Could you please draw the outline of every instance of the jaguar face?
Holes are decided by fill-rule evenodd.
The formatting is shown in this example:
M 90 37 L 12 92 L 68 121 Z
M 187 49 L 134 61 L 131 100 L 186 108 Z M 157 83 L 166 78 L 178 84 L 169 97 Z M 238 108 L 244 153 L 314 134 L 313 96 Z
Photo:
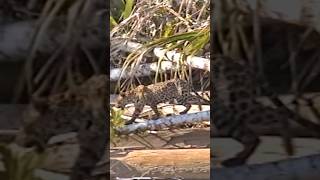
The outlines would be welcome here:
M 125 103 L 125 99 L 126 99 L 124 95 L 123 94 L 122 92 L 117 98 L 116 100 L 115 107 L 118 108 L 124 109 L 124 108 L 126 104 Z

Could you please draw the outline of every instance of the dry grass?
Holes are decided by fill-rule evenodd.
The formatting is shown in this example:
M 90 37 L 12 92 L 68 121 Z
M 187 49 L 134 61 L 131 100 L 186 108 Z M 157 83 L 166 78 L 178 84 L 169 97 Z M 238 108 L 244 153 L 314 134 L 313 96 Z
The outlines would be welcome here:
M 119 50 L 121 43 L 111 48 L 111 57 L 113 57 L 111 63 L 114 67 L 122 67 L 124 71 L 129 71 L 132 75 L 122 83 L 118 86 L 122 91 L 133 87 L 136 82 L 141 83 L 139 78 L 135 77 L 134 75 L 138 67 L 141 63 L 152 62 L 159 62 L 162 60 L 147 55 L 154 47 L 163 47 L 167 49 L 173 49 L 182 51 L 186 54 L 195 54 L 202 50 L 203 50 L 204 45 L 208 44 L 209 38 L 209 2 L 197 0 L 198 1 L 184 0 L 177 4 L 175 1 L 151 1 L 141 0 L 136 2 L 136 4 L 130 16 L 113 28 L 110 34 L 111 41 L 118 41 L 119 39 L 125 41 L 134 41 L 144 44 L 143 48 L 130 54 L 120 54 L 123 56 L 119 56 Z M 177 64 L 179 70 L 171 72 L 171 76 L 183 78 L 189 77 L 190 69 L 181 65 L 183 63 L 183 58 L 181 63 Z M 160 80 L 167 79 L 166 75 L 157 72 L 154 78 L 155 82 Z M 204 38 L 199 42 L 194 41 L 196 36 L 200 37 L 202 32 L 204 34 Z M 190 45 L 196 43 L 197 47 Z M 184 49 L 188 46 L 188 50 Z
M 101 37 L 103 30 L 103 25 L 101 25 L 103 15 L 106 11 L 105 5 L 97 0 L 89 1 L 82 0 L 74 1 L 61 0 L 61 1 L 50 0 L 38 2 L 35 0 L 29 0 L 28 6 L 24 11 L 34 15 L 31 21 L 36 21 L 37 25 L 34 32 L 32 41 L 30 45 L 28 58 L 27 56 L 24 69 L 21 77 L 16 94 L 15 100 L 17 101 L 26 87 L 30 96 L 33 94 L 40 95 L 44 92 L 49 91 L 49 93 L 53 93 L 57 91 L 62 87 L 69 88 L 73 87 L 78 81 L 82 81 L 83 75 L 79 69 L 80 64 L 87 63 L 91 68 L 93 73 L 98 73 L 102 71 L 98 64 L 98 59 L 94 56 L 94 52 L 90 49 L 92 45 L 87 41 L 100 41 L 101 45 L 105 37 Z M 62 42 L 56 42 L 58 45 L 52 53 L 44 56 L 39 56 L 38 51 L 41 47 L 43 39 L 49 36 L 52 41 L 62 40 Z M 37 7 L 34 13 L 32 6 Z

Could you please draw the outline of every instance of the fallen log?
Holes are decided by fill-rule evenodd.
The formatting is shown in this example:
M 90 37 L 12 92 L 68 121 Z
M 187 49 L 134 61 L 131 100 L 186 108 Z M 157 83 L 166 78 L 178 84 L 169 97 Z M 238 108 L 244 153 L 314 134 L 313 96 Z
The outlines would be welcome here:
M 202 111 L 204 112 L 199 112 L 195 113 L 185 114 L 177 116 L 172 116 L 168 117 L 160 118 L 156 120 L 148 120 L 150 121 L 140 123 L 132 124 L 126 126 L 118 129 L 118 132 L 123 135 L 133 133 L 138 131 L 151 130 L 160 130 L 169 127 L 180 125 L 187 123 L 193 123 L 205 121 L 209 121 L 210 119 L 210 111 Z

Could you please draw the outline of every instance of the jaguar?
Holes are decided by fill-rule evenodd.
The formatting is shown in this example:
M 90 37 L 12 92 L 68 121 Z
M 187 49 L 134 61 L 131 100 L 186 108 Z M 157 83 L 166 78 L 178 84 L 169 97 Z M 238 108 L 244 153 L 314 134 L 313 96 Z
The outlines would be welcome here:
M 94 75 L 78 87 L 61 93 L 52 95 L 48 97 L 33 97 L 31 102 L 24 114 L 23 125 L 16 137 L 16 143 L 24 147 L 36 147 L 37 152 L 43 152 L 47 146 L 48 140 L 53 136 L 71 132 L 77 132 L 77 137 L 80 147 L 80 151 L 72 169 L 70 177 L 71 180 L 81 180 L 88 179 L 91 175 L 92 171 L 95 167 L 96 163 L 102 158 L 105 153 L 107 140 L 107 127 L 106 123 L 107 113 L 107 75 Z
M 131 119 L 125 123 L 130 124 L 134 122 L 136 118 L 138 118 L 142 111 L 145 105 L 149 105 L 154 112 L 156 116 L 155 118 L 159 118 L 161 115 L 157 107 L 158 104 L 168 102 L 176 104 L 185 106 L 187 108 L 179 114 L 186 114 L 190 110 L 192 102 L 199 105 L 203 104 L 207 104 L 210 102 L 202 97 L 193 89 L 191 85 L 188 81 L 180 79 L 172 79 L 166 81 L 153 84 L 145 86 L 146 85 L 140 85 L 133 89 L 125 92 L 121 92 L 116 100 L 115 107 L 123 109 L 128 104 L 134 104 L 135 109 Z M 194 94 L 190 93 L 194 91 Z
M 213 105 L 211 113 L 213 117 L 213 123 L 218 131 L 222 131 L 243 145 L 243 150 L 237 153 L 234 157 L 224 160 L 221 164 L 226 167 L 237 166 L 245 164 L 249 157 L 253 154 L 260 143 L 260 138 L 256 129 L 271 129 L 281 135 L 286 153 L 290 156 L 294 154 L 294 150 L 290 130 L 290 121 L 294 121 L 314 132 L 315 136 L 319 137 L 319 125 L 312 122 L 301 117 L 286 107 L 268 84 L 259 76 L 255 72 L 243 59 L 236 59 L 221 55 L 217 55 L 213 58 L 212 65 L 213 74 L 211 78 L 213 98 Z M 276 107 L 266 106 L 256 100 L 260 96 L 257 92 L 257 88 L 260 88 Z

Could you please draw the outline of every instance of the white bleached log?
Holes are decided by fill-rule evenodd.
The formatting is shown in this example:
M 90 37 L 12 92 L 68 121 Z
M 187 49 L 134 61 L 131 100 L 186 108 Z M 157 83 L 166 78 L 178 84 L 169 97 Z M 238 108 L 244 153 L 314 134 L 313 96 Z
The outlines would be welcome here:
M 189 64 L 191 67 L 205 70 L 210 71 L 210 60 L 208 59 L 195 56 L 187 56 L 186 61 L 188 66 Z M 159 48 L 155 48 L 154 51 L 154 53 L 157 57 L 162 58 L 162 57 L 166 60 L 177 62 L 181 59 L 182 54 L 175 51 L 166 51 L 165 49 Z
M 139 67 L 137 71 L 136 70 L 134 76 L 139 77 L 149 76 L 151 75 L 157 71 L 158 68 L 160 72 L 165 72 L 174 68 L 176 68 L 175 67 L 172 62 L 166 61 L 162 61 L 160 65 L 160 67 L 158 67 L 158 63 L 148 63 L 139 65 Z M 122 69 L 120 68 L 115 68 L 110 70 L 110 80 L 112 81 L 116 81 L 120 79 L 120 77 Z M 121 78 L 127 78 L 131 76 L 130 72 L 126 71 L 122 74 Z
M 147 122 L 131 124 L 119 129 L 118 130 L 120 134 L 128 134 L 133 133 L 137 131 L 150 130 L 156 130 L 163 129 L 165 128 L 187 123 L 193 123 L 205 121 L 209 121 L 210 119 L 210 111 L 203 111 L 201 112 L 193 113 L 175 116 L 166 117 L 157 119 L 158 120 L 148 120 Z

